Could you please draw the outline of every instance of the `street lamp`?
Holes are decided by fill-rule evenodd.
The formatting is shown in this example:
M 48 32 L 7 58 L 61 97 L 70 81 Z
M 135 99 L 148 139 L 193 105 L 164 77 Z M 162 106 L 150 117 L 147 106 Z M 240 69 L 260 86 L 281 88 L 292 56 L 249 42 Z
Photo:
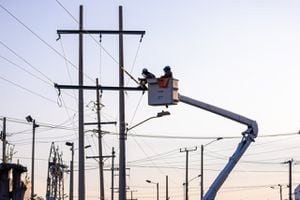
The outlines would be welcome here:
M 33 119 L 29 114 L 28 116 L 24 118 L 28 121 L 26 122 L 32 123 L 32 128 L 33 126 L 32 133 L 32 155 L 31 162 L 32 160 L 31 167 L 31 200 L 35 199 L 34 198 L 34 167 L 35 151 L 35 129 L 40 126 L 37 123 L 36 125 L 35 119 Z
M 220 140 L 224 138 L 223 137 L 219 137 L 203 145 L 202 143 L 201 148 L 201 177 L 200 181 L 201 181 L 200 185 L 201 185 L 200 197 L 202 197 L 199 199 L 203 200 L 204 190 L 203 185 L 204 187 L 204 178 L 203 180 L 204 174 L 203 168 L 204 164 L 204 156 L 203 158 L 204 151 L 204 147 L 205 147 L 211 144 L 212 143 Z
M 74 143 L 72 142 L 66 142 L 65 145 L 72 147 L 70 148 L 71 152 L 70 170 L 70 178 L 69 193 L 69 199 L 72 200 L 73 200 L 73 183 L 74 185 L 73 180 L 74 176 L 73 174 L 74 170 L 73 166 L 74 168 Z
M 282 200 L 282 185 L 280 184 L 276 185 L 279 187 L 280 191 L 280 200 Z M 277 186 L 272 186 L 269 188 L 275 189 L 276 187 Z
M 73 193 L 74 183 L 74 150 L 78 150 L 76 149 L 74 149 L 74 143 L 72 142 L 66 142 L 65 144 L 66 146 L 70 146 L 71 153 L 70 170 L 70 177 L 69 194 L 69 200 L 73 200 L 73 196 L 74 192 Z M 87 145 L 83 147 L 86 149 L 92 147 L 90 146 L 92 145 Z
M 146 180 L 147 183 L 156 184 L 157 196 L 157 200 L 159 200 L 159 183 L 157 182 L 158 183 L 154 182 L 153 182 L 150 180 Z
M 146 122 L 147 121 L 151 120 L 152 119 L 162 117 L 168 115 L 170 115 L 170 112 L 166 111 L 162 111 L 158 113 L 156 114 L 158 115 L 150 117 L 140 122 L 133 126 L 126 129 L 127 132 L 132 129 Z

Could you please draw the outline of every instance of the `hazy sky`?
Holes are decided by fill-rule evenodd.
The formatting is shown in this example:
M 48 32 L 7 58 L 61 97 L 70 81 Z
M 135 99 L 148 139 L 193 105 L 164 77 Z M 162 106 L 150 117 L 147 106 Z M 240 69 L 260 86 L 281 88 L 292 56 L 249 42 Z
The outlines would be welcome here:
M 278 184 L 286 186 L 288 182 L 288 166 L 280 163 L 292 158 L 296 161 L 293 166 L 293 188 L 300 183 L 299 169 L 300 153 L 299 143 L 300 136 L 296 134 L 299 130 L 300 96 L 298 91 L 300 68 L 300 23 L 300 1 L 261 0 L 257 1 L 148 1 L 142 0 L 120 1 L 86 0 L 8 1 L 0 0 L 0 19 L 2 27 L 0 37 L 0 83 L 1 99 L 0 116 L 8 118 L 7 127 L 8 141 L 14 148 L 13 163 L 18 161 L 27 167 L 30 175 L 31 169 L 31 125 L 26 123 L 25 117 L 30 114 L 38 123 L 45 125 L 37 129 L 36 138 L 36 159 L 35 192 L 44 197 L 46 191 L 47 163 L 51 142 L 55 142 L 63 154 L 63 160 L 68 165 L 70 158 L 70 149 L 63 144 L 67 141 L 73 141 L 77 147 L 77 91 L 63 91 L 59 99 L 53 83 L 66 84 L 78 84 L 78 35 L 62 35 L 58 42 L 56 31 L 60 29 L 78 29 L 79 4 L 84 6 L 84 29 L 118 30 L 118 6 L 123 5 L 124 30 L 145 30 L 146 34 L 141 43 L 139 36 L 124 36 L 125 68 L 134 78 L 141 77 L 141 70 L 146 67 L 159 77 L 163 72 L 163 66 L 170 65 L 174 75 L 179 81 L 179 93 L 224 108 L 256 120 L 259 126 L 259 135 L 234 170 L 217 195 L 217 199 L 227 200 L 231 199 L 246 200 L 252 199 L 263 200 L 279 198 L 279 189 L 269 187 Z M 162 110 L 168 110 L 172 115 L 152 120 L 131 130 L 127 141 L 128 185 L 133 192 L 133 197 L 140 199 L 156 199 L 155 186 L 144 182 L 148 179 L 160 183 L 161 198 L 165 198 L 165 175 L 169 176 L 169 196 L 175 200 L 184 198 L 183 183 L 185 179 L 185 154 L 179 152 L 179 148 L 191 148 L 205 144 L 220 136 L 227 138 L 209 145 L 205 149 L 205 192 L 233 153 L 246 127 L 202 110 L 180 103 L 176 106 L 164 107 L 152 107 L 147 104 L 147 93 L 135 92 L 127 92 L 125 97 L 126 105 L 126 121 L 130 127 Z M 84 59 L 85 85 L 95 85 L 95 79 L 99 78 L 102 86 L 118 86 L 118 36 L 103 35 L 100 45 L 98 35 L 84 35 Z M 118 94 L 113 91 L 102 91 L 102 121 L 118 121 Z M 97 160 L 86 160 L 86 183 L 87 199 L 98 199 L 99 189 Z M 92 104 L 95 99 L 95 92 L 88 90 L 85 94 L 85 121 L 89 122 L 97 120 Z M 103 138 L 105 156 L 111 154 L 111 148 L 115 147 L 117 154 L 116 163 L 118 163 L 118 135 L 106 134 Z M 190 153 L 190 180 L 200 174 L 200 150 Z M 86 131 L 85 144 L 93 146 L 86 150 L 86 155 L 97 155 L 97 137 L 94 133 Z M 199 178 L 190 183 L 190 199 L 199 199 Z M 110 199 L 110 171 L 105 171 L 106 199 Z M 118 133 L 118 126 L 109 125 L 102 128 L 111 133 Z M 65 192 L 68 193 L 69 175 L 65 175 Z M 126 76 L 126 83 L 129 87 L 137 85 Z M 105 168 L 111 168 L 111 160 L 105 160 Z M 75 177 L 75 196 L 77 196 L 77 171 Z M 77 169 L 78 154 L 75 150 L 75 165 Z M 185 139 L 173 139 L 169 136 L 186 137 Z M 288 189 L 284 186 L 283 191 L 286 199 Z M 46 125 L 60 125 L 55 128 L 47 128 Z M 90 130 L 96 127 L 85 127 L 85 130 Z M 118 176 L 114 182 L 118 184 Z

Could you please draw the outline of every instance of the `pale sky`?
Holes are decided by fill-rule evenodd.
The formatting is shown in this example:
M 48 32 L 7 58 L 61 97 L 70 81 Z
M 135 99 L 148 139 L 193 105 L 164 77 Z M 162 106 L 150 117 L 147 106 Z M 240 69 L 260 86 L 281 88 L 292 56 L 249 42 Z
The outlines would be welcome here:
M 1 103 L 0 116 L 8 118 L 7 127 L 8 141 L 14 148 L 13 163 L 18 161 L 28 168 L 28 176 L 31 171 L 31 125 L 26 123 L 25 118 L 29 114 L 41 125 L 60 125 L 64 128 L 47 128 L 42 126 L 36 130 L 35 190 L 38 195 L 45 197 L 46 189 L 47 163 L 51 142 L 55 142 L 63 154 L 63 160 L 67 165 L 71 159 L 69 148 L 63 144 L 68 141 L 78 142 L 77 131 L 77 91 L 63 91 L 60 99 L 53 84 L 78 84 L 78 37 L 74 35 L 62 35 L 58 42 L 56 31 L 60 29 L 78 29 L 79 4 L 84 6 L 84 29 L 114 30 L 118 29 L 118 6 L 123 5 L 124 30 L 145 30 L 146 34 L 141 42 L 139 36 L 124 36 L 125 68 L 135 78 L 141 77 L 141 72 L 144 66 L 159 77 L 163 72 L 163 66 L 170 65 L 174 75 L 179 81 L 179 93 L 212 104 L 256 120 L 259 126 L 259 136 L 249 148 L 218 193 L 216 199 L 225 200 L 269 200 L 279 198 L 279 189 L 269 187 L 279 184 L 286 186 L 288 182 L 288 166 L 281 163 L 292 158 L 296 161 L 293 166 L 293 189 L 300 183 L 300 149 L 299 144 L 300 136 L 296 134 L 299 130 L 300 96 L 298 91 L 300 68 L 300 60 L 298 55 L 300 51 L 300 1 L 263 0 L 249 1 L 157 1 L 133 0 L 129 1 L 55 0 L 40 1 L 36 0 L 19 1 L 13 0 L 8 1 L 0 0 L 0 19 L 2 27 L 0 37 L 0 79 Z M 204 156 L 205 192 L 233 153 L 241 138 L 241 134 L 246 127 L 213 114 L 181 103 L 168 108 L 147 106 L 147 93 L 135 92 L 127 92 L 125 97 L 126 105 L 126 121 L 130 127 L 154 115 L 161 110 L 168 110 L 172 115 L 149 121 L 131 130 L 126 144 L 128 173 L 127 184 L 133 192 L 133 197 L 140 199 L 156 199 L 156 187 L 144 181 L 148 179 L 160 183 L 160 197 L 165 199 L 165 176 L 169 175 L 169 194 L 172 200 L 184 199 L 183 183 L 185 179 L 185 153 L 180 153 L 179 148 L 191 148 L 205 144 L 217 137 L 226 138 L 206 146 Z M 85 85 L 94 85 L 97 77 L 103 86 L 118 86 L 118 36 L 103 35 L 100 49 L 99 35 L 85 35 L 84 40 L 84 59 Z M 96 160 L 86 160 L 86 197 L 91 200 L 99 198 L 98 166 Z M 102 97 L 102 117 L 103 121 L 118 121 L 118 94 L 113 91 L 104 91 Z M 190 153 L 189 164 L 189 180 L 200 174 L 200 150 Z M 85 122 L 96 121 L 96 115 L 93 111 L 90 102 L 95 101 L 95 93 L 88 90 L 85 94 Z M 104 155 L 111 155 L 111 148 L 115 147 L 117 154 L 116 162 L 118 165 L 118 136 L 108 134 L 103 137 Z M 85 143 L 93 146 L 85 151 L 87 156 L 97 155 L 97 136 L 90 132 L 86 132 Z M 190 200 L 199 199 L 199 178 L 190 182 Z M 105 198 L 110 200 L 110 172 L 105 170 Z M 102 128 L 112 133 L 118 133 L 118 126 L 109 125 Z M 65 193 L 68 193 L 69 174 L 65 175 Z M 126 76 L 127 86 L 137 86 Z M 105 168 L 111 168 L 111 160 L 105 160 Z M 76 170 L 75 175 L 75 197 L 78 187 Z M 288 189 L 283 186 L 283 196 L 287 199 Z M 75 150 L 75 167 L 77 168 L 78 154 Z M 184 139 L 173 139 L 168 136 L 188 137 Z M 96 127 L 84 127 L 88 130 Z M 118 185 L 118 176 L 114 181 Z

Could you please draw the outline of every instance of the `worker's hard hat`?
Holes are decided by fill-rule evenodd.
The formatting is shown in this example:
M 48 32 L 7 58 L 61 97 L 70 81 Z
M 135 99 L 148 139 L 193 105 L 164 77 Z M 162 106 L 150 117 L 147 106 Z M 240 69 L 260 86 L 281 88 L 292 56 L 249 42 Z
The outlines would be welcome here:
M 165 66 L 163 70 L 166 72 L 171 70 L 172 69 L 168 66 Z
M 143 68 L 142 73 L 147 73 L 148 72 L 147 68 Z

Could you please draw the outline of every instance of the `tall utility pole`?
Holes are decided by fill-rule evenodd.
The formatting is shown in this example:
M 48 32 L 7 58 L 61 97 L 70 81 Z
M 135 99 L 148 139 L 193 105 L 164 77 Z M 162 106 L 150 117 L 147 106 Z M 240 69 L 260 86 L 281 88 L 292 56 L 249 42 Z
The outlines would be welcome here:
M 124 90 L 120 89 L 122 90 L 119 90 L 119 149 L 120 147 L 119 154 L 119 200 L 126 200 L 126 150 L 125 143 L 126 137 L 125 133 L 126 129 L 125 120 L 125 107 Z M 123 69 L 122 69 L 124 65 L 123 38 L 123 34 L 121 33 L 123 30 L 123 17 L 122 6 L 119 6 L 119 59 L 119 88 L 124 87 L 124 74 Z
M 78 180 L 79 184 L 78 185 L 78 199 L 80 200 L 84 200 L 85 198 L 85 167 L 84 150 L 85 152 L 84 143 L 84 102 L 83 89 L 79 88 L 78 93 L 78 100 L 79 120 L 79 134 L 78 149 L 79 155 L 78 162 L 79 160 Z M 83 86 L 83 36 L 82 32 L 83 28 L 83 7 L 84 6 L 80 5 L 79 22 L 79 68 L 78 72 L 79 78 L 79 84 L 78 82 L 79 87 Z
M 6 119 L 4 116 L 3 121 L 3 125 L 2 136 L 3 150 L 2 154 L 3 152 L 2 159 L 3 163 L 6 163 Z
M 99 167 L 100 185 L 100 199 L 103 200 L 105 199 L 104 188 L 104 183 L 103 166 L 102 148 L 102 138 L 101 121 L 100 109 L 101 104 L 100 99 L 100 95 L 99 90 L 96 90 L 97 105 L 97 109 L 98 131 L 98 142 L 99 160 Z M 96 82 L 97 87 L 99 87 L 98 79 L 97 77 Z
M 185 200 L 188 200 L 188 156 L 189 152 L 194 151 L 198 150 L 197 149 L 197 147 L 196 147 L 192 149 L 186 149 L 188 148 L 182 149 L 180 149 L 180 152 L 185 152 L 186 154 L 186 173 L 185 180 L 186 178 L 185 185 L 185 192 L 186 190 L 185 195 Z
M 97 77 L 96 82 L 96 88 L 98 88 L 96 91 L 96 98 L 97 116 L 97 122 L 88 122 L 83 124 L 86 125 L 97 125 L 98 131 L 97 129 L 98 135 L 98 151 L 99 155 L 97 156 L 93 156 L 93 158 L 99 158 L 99 180 L 100 178 L 99 183 L 100 199 L 103 200 L 105 199 L 104 184 L 104 180 L 103 165 L 104 165 L 103 161 L 104 155 L 103 157 L 102 146 L 102 132 L 101 125 L 104 124 L 108 125 L 109 124 L 115 124 L 118 122 L 101 122 L 101 112 L 100 114 L 101 108 L 101 95 L 99 91 L 100 86 Z
M 120 172 L 119 181 L 119 200 L 126 200 L 126 173 L 125 142 L 126 138 L 125 131 L 125 111 L 124 94 L 124 90 L 131 90 L 140 91 L 144 89 L 138 88 L 124 88 L 124 70 L 123 41 L 123 35 L 139 35 L 143 36 L 145 33 L 145 31 L 131 31 L 123 30 L 122 6 L 119 6 L 119 30 L 116 31 L 112 30 L 83 30 L 83 10 L 81 5 L 80 8 L 80 19 L 79 30 L 57 30 L 58 35 L 65 34 L 79 34 L 79 86 L 64 86 L 56 84 L 55 83 L 55 87 L 59 89 L 79 89 L 79 155 L 79 170 L 78 174 L 79 188 L 78 193 L 79 200 L 85 200 L 85 195 L 84 166 L 84 129 L 83 106 L 83 89 L 96 90 L 102 89 L 111 90 L 119 90 L 119 114 L 120 112 L 119 121 L 120 146 L 119 163 L 119 168 Z M 119 87 L 99 87 L 83 86 L 83 45 L 82 38 L 83 34 L 97 34 L 101 35 L 106 34 L 115 34 L 119 35 Z

